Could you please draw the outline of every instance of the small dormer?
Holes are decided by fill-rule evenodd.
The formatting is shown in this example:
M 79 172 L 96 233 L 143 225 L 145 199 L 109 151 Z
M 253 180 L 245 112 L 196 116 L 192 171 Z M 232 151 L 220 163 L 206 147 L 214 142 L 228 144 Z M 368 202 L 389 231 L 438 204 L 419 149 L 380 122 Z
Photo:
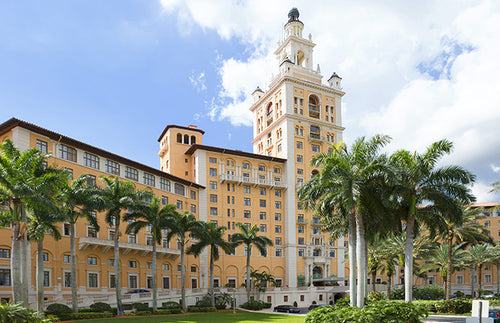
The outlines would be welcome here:
M 288 74 L 292 72 L 292 66 L 295 64 L 287 57 L 281 62 L 280 67 L 280 72 L 283 74 Z
M 257 87 L 252 94 L 254 101 L 254 103 L 260 100 L 264 94 L 264 92 L 258 85 Z
M 328 82 L 329 86 L 333 88 L 338 90 L 342 90 L 342 85 L 341 83 L 342 79 L 335 71 L 330 78 L 329 77 Z

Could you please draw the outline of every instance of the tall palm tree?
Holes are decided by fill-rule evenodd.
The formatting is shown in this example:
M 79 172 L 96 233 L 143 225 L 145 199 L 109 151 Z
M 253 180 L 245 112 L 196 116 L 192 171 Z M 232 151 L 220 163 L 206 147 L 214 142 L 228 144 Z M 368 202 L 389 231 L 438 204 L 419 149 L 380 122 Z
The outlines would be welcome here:
M 442 217 L 438 217 L 441 221 L 440 238 L 446 241 L 448 245 L 454 245 L 455 242 L 462 246 L 462 248 L 470 244 L 476 244 L 486 242 L 492 242 L 492 240 L 489 236 L 489 232 L 485 226 L 477 222 L 476 220 L 484 218 L 482 214 L 483 208 L 462 207 L 458 210 L 463 214 L 459 217 L 459 221 L 455 221 L 451 218 L 447 216 Z M 448 260 L 446 281 L 445 298 L 450 300 L 451 292 L 451 280 L 454 264 L 453 265 L 452 248 L 448 248 Z
M 500 277 L 500 242 L 497 241 L 494 246 L 495 250 L 494 251 L 496 254 L 497 255 L 494 259 L 493 263 L 495 264 L 497 272 L 496 289 L 496 294 L 500 294 L 500 279 L 497 278 Z
M 171 204 L 166 205 L 162 207 L 160 199 L 156 197 L 152 197 L 151 203 L 140 203 L 133 207 L 133 212 L 125 214 L 123 221 L 129 222 L 126 233 L 138 234 L 136 233 L 140 230 L 149 227 L 153 242 L 152 247 L 153 285 L 153 310 L 157 311 L 157 253 L 156 248 L 159 243 L 161 246 L 162 238 L 162 231 L 168 227 L 167 216 L 175 211 L 175 206 Z
M 454 215 L 460 214 L 456 200 L 465 205 L 475 200 L 467 186 L 475 181 L 475 176 L 459 166 L 446 166 L 437 168 L 437 164 L 442 157 L 451 152 L 453 145 L 449 140 L 441 140 L 430 145 L 423 154 L 415 153 L 404 150 L 397 151 L 391 155 L 390 160 L 396 171 L 396 177 L 395 192 L 401 205 L 406 211 L 404 218 L 406 222 L 405 265 L 405 301 L 410 303 L 412 299 L 413 257 L 413 241 L 415 232 L 419 229 L 420 224 L 427 224 L 431 231 L 435 220 L 433 208 L 438 207 L 442 210 L 448 210 L 449 214 Z M 429 207 L 417 209 L 417 205 L 421 205 L 428 202 Z
M 61 189 L 56 197 L 58 217 L 69 224 L 70 248 L 70 260 L 71 268 L 70 281 L 72 297 L 72 309 L 74 313 L 78 312 L 78 304 L 76 268 L 76 236 L 75 227 L 77 222 L 80 217 L 85 217 L 92 227 L 99 231 L 99 226 L 97 222 L 97 218 L 91 210 L 97 207 L 95 196 L 96 192 L 95 188 L 87 186 L 88 179 L 88 175 L 83 175 L 71 182 L 67 181 Z
M 197 239 L 197 242 L 191 245 L 187 251 L 188 254 L 193 254 L 198 257 L 206 247 L 210 248 L 210 254 L 209 267 L 210 282 L 209 286 L 211 295 L 211 306 L 215 307 L 214 278 L 214 262 L 218 260 L 220 255 L 219 249 L 223 249 L 226 254 L 231 254 L 234 250 L 231 244 L 224 239 L 224 233 L 227 229 L 224 227 L 218 227 L 213 223 L 209 223 L 201 222 L 199 228 L 192 231 L 193 237 Z
M 485 264 L 492 263 L 498 256 L 496 249 L 486 244 L 480 244 L 478 245 L 474 245 L 468 249 L 468 260 L 471 265 L 478 269 L 478 297 L 481 297 L 482 289 L 482 269 Z M 472 290 L 472 297 L 474 297 L 474 287 Z M 474 281 L 474 273 L 472 278 Z
M 100 178 L 104 181 L 105 187 L 99 191 L 99 199 L 100 205 L 99 209 L 106 211 L 105 220 L 114 231 L 114 246 L 115 280 L 115 287 L 117 306 L 117 315 L 123 315 L 123 310 L 121 298 L 120 262 L 119 241 L 121 234 L 120 229 L 120 225 L 122 217 L 122 212 L 137 205 L 138 201 L 141 201 L 143 197 L 143 193 L 137 192 L 133 184 L 130 182 L 121 181 L 118 177 L 112 178 L 104 176 Z
M 306 202 L 306 206 L 313 209 L 322 216 L 333 218 L 337 222 L 348 224 L 349 240 L 350 283 L 351 305 L 356 301 L 357 306 L 361 308 L 364 304 L 366 295 L 367 267 L 366 251 L 365 226 L 368 225 L 366 217 L 370 215 L 369 202 L 378 199 L 373 197 L 374 187 L 374 182 L 383 183 L 388 171 L 383 156 L 379 155 L 379 149 L 391 141 L 389 136 L 376 135 L 368 141 L 363 137 L 357 139 L 349 150 L 344 144 L 332 145 L 332 154 L 323 153 L 313 158 L 311 165 L 323 168 L 319 174 L 313 177 L 298 193 L 299 199 Z M 356 277 L 355 268 L 357 268 L 357 275 L 358 283 L 356 292 L 354 288 Z M 342 219 L 335 219 L 338 215 Z
M 235 248 L 243 244 L 246 248 L 247 263 L 246 266 L 246 283 L 247 301 L 250 301 L 251 283 L 250 261 L 252 252 L 252 246 L 255 246 L 260 252 L 261 256 L 267 256 L 267 246 L 272 246 L 273 242 L 268 238 L 264 236 L 258 235 L 258 233 L 260 230 L 256 224 L 250 227 L 241 223 L 236 224 L 240 231 L 236 233 L 231 236 L 231 241 L 234 247 Z
M 28 281 L 29 269 L 27 265 L 27 241 L 25 241 L 26 233 L 28 227 L 26 209 L 26 203 L 34 201 L 41 205 L 50 206 L 51 201 L 47 200 L 43 193 L 50 187 L 62 180 L 60 173 L 56 172 L 40 172 L 49 156 L 43 154 L 37 149 L 30 149 L 23 152 L 19 151 L 14 145 L 13 140 L 7 139 L 0 146 L 0 200 L 9 203 L 11 207 L 12 242 L 11 257 L 12 286 L 14 302 L 28 304 Z
M 169 240 L 176 235 L 177 241 L 180 247 L 181 255 L 181 285 L 182 307 L 185 312 L 187 308 L 185 293 L 185 247 L 189 240 L 186 235 L 189 231 L 191 233 L 199 231 L 201 225 L 192 214 L 186 212 L 182 214 L 178 213 L 176 210 L 172 210 L 169 214 L 167 219 L 168 223 L 168 230 L 167 239 Z
M 451 275 L 457 270 L 465 266 L 467 261 L 467 252 L 464 250 L 459 248 L 459 246 L 455 245 L 451 248 L 447 245 L 441 244 L 436 248 L 431 256 L 427 258 L 427 262 L 422 265 L 421 270 L 425 271 L 434 270 L 438 270 L 443 282 L 445 292 L 449 287 L 450 282 L 446 279 L 447 275 Z M 451 254 L 452 263 L 451 272 L 449 273 L 450 269 L 449 264 L 449 255 Z M 451 249 L 451 252 L 448 251 Z

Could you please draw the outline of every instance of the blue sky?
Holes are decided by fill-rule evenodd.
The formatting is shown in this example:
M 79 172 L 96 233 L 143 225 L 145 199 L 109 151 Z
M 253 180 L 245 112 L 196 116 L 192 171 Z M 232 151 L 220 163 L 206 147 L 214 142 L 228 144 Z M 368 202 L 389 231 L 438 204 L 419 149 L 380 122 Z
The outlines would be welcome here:
M 325 81 L 334 70 L 342 76 L 345 93 L 343 100 L 343 125 L 346 129 L 344 138 L 347 143 L 360 136 L 384 133 L 394 137 L 388 151 L 402 148 L 421 151 L 434 141 L 447 137 L 455 143 L 455 151 L 444 162 L 459 164 L 478 174 L 478 181 L 473 189 L 480 202 L 499 201 L 500 196 L 488 193 L 491 183 L 500 179 L 500 138 L 496 130 L 500 121 L 500 59 L 500 2 L 491 0 L 458 1 L 454 0 L 408 2 L 393 0 L 369 1 L 323 0 L 312 3 L 305 0 L 246 1 L 184 0 L 124 1 L 54 1 L 36 2 L 0 1 L 0 121 L 16 117 L 155 167 L 159 164 L 157 139 L 166 124 L 196 125 L 206 131 L 204 144 L 250 151 L 252 134 L 249 95 L 258 85 L 265 90 L 271 75 L 278 68 L 273 53 L 290 9 L 297 6 L 305 26 L 304 35 L 311 33 L 316 46 L 314 50 L 314 65 L 320 64 Z

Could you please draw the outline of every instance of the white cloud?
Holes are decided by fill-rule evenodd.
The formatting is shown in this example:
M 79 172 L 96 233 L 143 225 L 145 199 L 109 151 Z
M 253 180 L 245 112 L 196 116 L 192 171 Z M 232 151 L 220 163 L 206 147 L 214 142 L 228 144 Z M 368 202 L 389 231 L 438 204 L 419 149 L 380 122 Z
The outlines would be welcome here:
M 189 79 L 194 88 L 199 92 L 201 91 L 205 91 L 207 88 L 205 82 L 205 74 L 206 73 L 202 72 L 198 74 L 192 73 L 193 74 L 189 76 Z
M 410 150 L 422 150 L 432 142 L 445 137 L 455 142 L 455 151 L 446 161 L 460 164 L 479 174 L 480 183 L 473 188 L 480 198 L 488 198 L 488 183 L 495 181 L 490 165 L 500 160 L 500 137 L 497 132 L 500 115 L 500 59 L 499 31 L 500 27 L 500 2 L 491 0 L 463 1 L 447 0 L 439 1 L 425 0 L 417 2 L 394 1 L 321 1 L 312 3 L 304 0 L 290 2 L 286 1 L 224 1 L 190 0 L 183 1 L 161 0 L 166 12 L 177 15 L 180 24 L 195 25 L 215 31 L 224 39 L 233 38 L 246 46 L 245 58 L 229 58 L 221 60 L 219 67 L 221 91 L 211 105 L 210 116 L 215 119 L 226 119 L 235 125 L 251 125 L 252 119 L 248 110 L 252 102 L 250 95 L 257 85 L 266 90 L 266 82 L 277 68 L 273 53 L 277 40 L 281 38 L 288 11 L 293 6 L 299 7 L 301 21 L 305 24 L 304 35 L 311 33 L 316 46 L 314 50 L 314 67 L 318 62 L 326 77 L 335 70 L 342 76 L 346 95 L 343 99 L 343 119 L 346 130 L 344 139 L 348 141 L 362 135 L 385 133 L 394 137 L 393 149 L 403 147 Z
M 500 167 L 493 164 L 490 164 L 491 169 L 496 173 L 500 173 Z

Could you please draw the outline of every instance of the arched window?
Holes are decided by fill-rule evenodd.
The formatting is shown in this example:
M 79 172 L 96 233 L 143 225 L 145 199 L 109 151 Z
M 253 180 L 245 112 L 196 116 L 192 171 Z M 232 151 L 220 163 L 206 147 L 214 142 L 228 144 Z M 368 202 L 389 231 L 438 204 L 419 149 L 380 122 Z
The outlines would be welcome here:
M 184 137 L 184 144 L 189 144 L 189 135 L 185 134 Z
M 309 108 L 314 110 L 318 110 L 319 112 L 318 101 L 319 101 L 315 96 L 311 95 L 309 98 Z
M 273 105 L 272 102 L 270 102 L 267 107 L 266 112 L 267 110 L 267 114 L 268 114 L 272 113 L 273 109 Z
M 193 136 L 191 136 L 191 145 L 196 144 L 196 138 L 193 134 Z
M 304 58 L 305 56 L 303 51 L 299 50 L 297 53 L 297 65 L 302 66 L 303 66 L 304 60 Z
M 182 143 L 182 134 L 178 133 L 177 136 L 177 141 L 178 143 Z

